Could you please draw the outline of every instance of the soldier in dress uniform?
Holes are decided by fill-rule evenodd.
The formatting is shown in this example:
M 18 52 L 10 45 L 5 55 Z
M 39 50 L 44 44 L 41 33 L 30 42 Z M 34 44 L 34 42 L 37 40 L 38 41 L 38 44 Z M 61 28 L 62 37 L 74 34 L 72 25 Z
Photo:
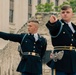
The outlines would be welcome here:
M 58 18 L 54 15 L 51 15 L 50 19 L 47 23 L 46 26 L 48 29 L 52 39 L 52 43 L 54 47 L 54 51 L 52 52 L 50 56 L 51 60 L 51 62 L 50 60 L 47 64 L 50 68 L 54 69 L 55 75 L 76 75 L 76 25 L 71 22 L 71 20 L 74 14 L 73 13 L 72 7 L 68 5 L 64 5 L 66 6 L 61 7 L 61 13 L 60 11 L 61 16 L 61 20 L 57 19 Z M 61 50 L 61 54 L 59 53 Z
M 46 50 L 47 42 L 45 38 L 40 35 L 39 35 L 37 31 L 38 31 L 38 28 L 39 24 L 37 20 L 31 20 L 29 21 L 28 22 L 28 31 L 27 35 L 26 33 L 16 34 L 8 33 L 4 32 L 0 32 L 0 38 L 3 38 L 5 40 L 10 40 L 11 41 L 20 43 L 21 45 L 22 50 L 23 54 L 22 53 L 22 57 L 17 69 L 18 72 L 21 72 L 22 75 L 41 75 L 42 73 L 42 58 Z M 24 39 L 22 43 L 22 45 L 21 42 L 22 40 L 25 34 L 26 34 L 25 38 Z

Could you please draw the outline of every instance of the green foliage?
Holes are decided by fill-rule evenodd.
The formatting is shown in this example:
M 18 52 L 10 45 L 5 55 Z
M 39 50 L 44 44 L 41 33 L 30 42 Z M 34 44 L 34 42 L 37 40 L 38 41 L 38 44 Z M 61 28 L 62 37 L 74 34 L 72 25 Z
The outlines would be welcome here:
M 53 8 L 57 9 L 57 12 L 60 12 L 62 6 L 65 5 L 69 5 L 69 2 L 62 2 L 64 3 L 59 6 L 56 6 Z
M 44 5 L 42 4 L 40 4 L 36 6 L 37 12 L 43 12 L 44 10 Z
M 61 7 L 64 5 L 69 5 L 73 8 L 73 12 L 76 12 L 76 0 L 68 0 L 64 2 L 62 2 L 64 3 L 59 6 L 56 6 L 55 9 L 59 9 L 57 11 L 59 12 Z
M 76 12 L 76 0 L 69 0 L 69 2 L 72 7 L 74 12 Z
M 37 5 L 36 8 L 37 12 L 48 12 L 56 10 L 56 12 L 60 12 L 60 8 L 64 5 L 69 5 L 73 8 L 73 12 L 76 12 L 76 0 L 65 0 L 67 1 L 63 2 L 64 3 L 58 6 L 55 6 L 55 8 L 53 2 L 49 3 L 41 4 Z
M 53 10 L 53 8 L 52 10 L 53 3 L 45 3 L 44 8 L 44 12 L 54 11 Z
M 54 5 L 53 2 L 50 3 L 40 4 L 36 6 L 37 13 L 38 12 L 49 12 L 54 10 L 52 8 L 53 6 Z

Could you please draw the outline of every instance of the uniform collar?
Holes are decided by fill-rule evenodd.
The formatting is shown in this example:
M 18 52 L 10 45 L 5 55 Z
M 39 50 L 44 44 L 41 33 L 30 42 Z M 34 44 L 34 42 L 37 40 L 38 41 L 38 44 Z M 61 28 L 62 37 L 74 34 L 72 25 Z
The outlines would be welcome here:
M 70 26 L 72 25 L 71 22 L 66 23 Z
M 36 32 L 34 35 L 38 35 Z

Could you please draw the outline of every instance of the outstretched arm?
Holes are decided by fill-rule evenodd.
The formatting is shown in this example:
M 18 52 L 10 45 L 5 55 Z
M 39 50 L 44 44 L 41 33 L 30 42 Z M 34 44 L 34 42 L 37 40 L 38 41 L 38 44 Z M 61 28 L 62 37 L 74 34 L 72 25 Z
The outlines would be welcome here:
M 0 32 L 0 38 L 5 39 L 3 40 L 8 40 L 16 42 L 21 42 L 23 35 L 21 34 L 14 34 L 10 33 Z

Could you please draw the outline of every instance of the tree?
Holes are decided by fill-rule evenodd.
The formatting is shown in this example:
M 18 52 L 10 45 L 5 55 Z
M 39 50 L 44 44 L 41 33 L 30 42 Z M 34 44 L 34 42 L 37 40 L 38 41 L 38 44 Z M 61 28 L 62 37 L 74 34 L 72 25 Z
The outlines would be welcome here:
M 60 12 L 60 8 L 64 5 L 70 5 L 72 8 L 74 13 L 75 11 L 76 13 L 76 0 L 65 0 L 67 1 L 63 2 L 64 3 L 58 6 L 55 6 L 55 8 L 53 2 L 49 3 L 41 4 L 37 5 L 36 8 L 37 12 L 46 12 L 55 11 L 53 10 L 57 9 L 56 12 Z
M 68 0 L 70 5 L 71 5 L 74 12 L 76 12 L 76 0 Z
M 42 4 L 40 4 L 36 6 L 37 13 L 38 12 L 43 12 L 44 10 L 44 5 Z
M 36 6 L 37 13 L 38 12 L 48 12 L 53 11 L 53 4 L 54 6 L 53 2 L 50 3 L 40 4 Z
M 76 13 L 76 0 L 68 0 L 64 2 L 62 2 L 64 3 L 59 6 L 56 6 L 55 9 L 59 9 L 57 11 L 59 12 L 61 7 L 64 5 L 70 5 L 72 8 L 74 13 L 75 11 Z

